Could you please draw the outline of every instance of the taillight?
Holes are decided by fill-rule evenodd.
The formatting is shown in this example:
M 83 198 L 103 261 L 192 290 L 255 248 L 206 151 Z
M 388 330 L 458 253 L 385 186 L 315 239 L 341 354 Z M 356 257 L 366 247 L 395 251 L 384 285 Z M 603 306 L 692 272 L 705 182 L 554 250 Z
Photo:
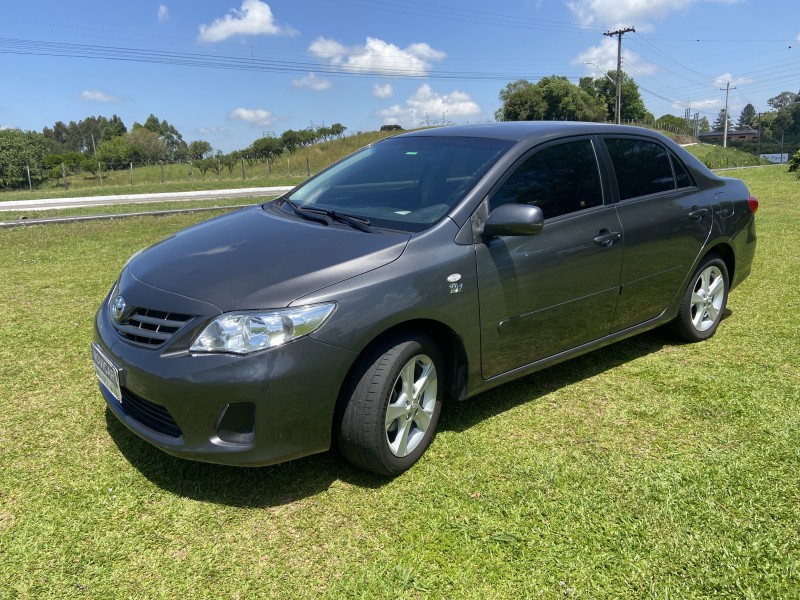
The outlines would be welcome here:
M 748 199 L 748 203 L 750 210 L 753 215 L 757 212 L 759 206 L 759 202 L 757 198 L 752 195 L 750 195 Z

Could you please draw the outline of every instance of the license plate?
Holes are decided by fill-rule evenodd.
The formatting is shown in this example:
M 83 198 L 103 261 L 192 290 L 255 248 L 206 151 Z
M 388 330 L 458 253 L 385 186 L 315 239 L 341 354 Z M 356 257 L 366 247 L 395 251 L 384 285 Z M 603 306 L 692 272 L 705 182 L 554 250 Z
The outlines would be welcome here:
M 95 373 L 98 379 L 113 396 L 117 401 L 122 402 L 122 397 L 120 387 L 120 378 L 119 376 L 120 370 L 105 354 L 97 344 L 92 343 L 92 359 Z

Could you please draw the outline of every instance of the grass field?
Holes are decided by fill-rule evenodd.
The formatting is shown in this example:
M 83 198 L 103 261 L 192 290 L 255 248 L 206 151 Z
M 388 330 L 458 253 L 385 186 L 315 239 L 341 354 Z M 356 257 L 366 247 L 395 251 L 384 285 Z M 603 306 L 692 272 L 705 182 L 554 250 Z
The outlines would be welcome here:
M 796 285 L 800 268 L 800 180 L 780 169 L 737 171 L 762 202 L 758 215 L 759 246 L 752 276 L 730 296 L 730 314 L 714 338 L 698 345 L 676 345 L 660 332 L 647 333 L 445 408 L 434 445 L 412 470 L 391 482 L 359 473 L 332 452 L 268 468 L 238 469 L 175 460 L 134 437 L 106 411 L 90 366 L 89 345 L 94 312 L 129 254 L 209 215 L 203 214 L 0 230 L 0 405 L 4 410 L 0 435 L 0 596 L 11 598 L 625 598 L 800 598 L 800 286 Z

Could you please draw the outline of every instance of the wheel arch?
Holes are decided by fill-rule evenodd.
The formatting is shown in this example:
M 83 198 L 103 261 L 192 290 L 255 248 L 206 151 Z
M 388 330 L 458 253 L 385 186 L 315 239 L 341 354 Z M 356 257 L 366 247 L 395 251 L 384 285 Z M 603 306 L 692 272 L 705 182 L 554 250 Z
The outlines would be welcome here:
M 726 266 L 728 273 L 729 284 L 734 281 L 736 262 L 735 255 L 732 247 L 725 242 L 721 242 L 708 248 L 705 253 L 698 262 L 699 265 L 704 259 L 710 255 L 717 255 L 722 259 Z
M 445 368 L 445 400 L 461 400 L 466 397 L 468 376 L 468 361 L 467 354 L 463 341 L 450 327 L 438 321 L 430 319 L 417 319 L 396 324 L 378 334 L 364 347 L 346 374 L 338 394 L 336 414 L 339 414 L 349 395 L 353 381 L 365 363 L 373 359 L 382 352 L 389 340 L 399 340 L 414 334 L 422 334 L 431 338 L 438 346 L 446 363 Z M 339 417 L 334 419 L 334 431 Z

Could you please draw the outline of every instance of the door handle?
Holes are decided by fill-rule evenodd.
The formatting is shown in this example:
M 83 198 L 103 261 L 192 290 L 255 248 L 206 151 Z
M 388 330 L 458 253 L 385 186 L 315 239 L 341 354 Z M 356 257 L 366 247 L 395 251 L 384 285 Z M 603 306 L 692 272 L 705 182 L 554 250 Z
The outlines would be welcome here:
M 609 247 L 622 236 L 620 232 L 610 232 L 607 230 L 601 230 L 598 236 L 594 237 L 594 243 L 602 247 Z
M 689 214 L 690 218 L 698 221 L 702 219 L 709 212 L 707 208 L 699 208 L 695 206 Z

